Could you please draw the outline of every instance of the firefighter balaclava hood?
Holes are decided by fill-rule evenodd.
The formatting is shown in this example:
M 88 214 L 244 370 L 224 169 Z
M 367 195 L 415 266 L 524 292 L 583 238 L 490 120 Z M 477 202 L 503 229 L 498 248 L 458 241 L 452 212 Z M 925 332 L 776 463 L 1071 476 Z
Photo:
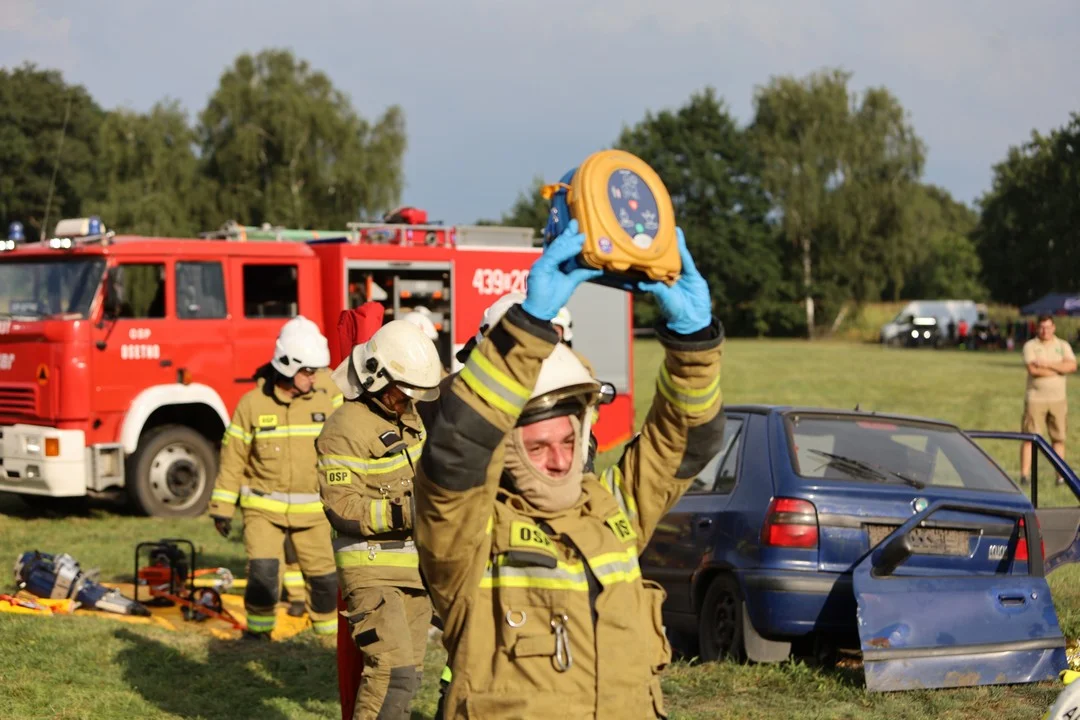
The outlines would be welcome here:
M 541 512 L 557 512 L 571 507 L 580 498 L 584 464 L 589 448 L 588 438 L 592 411 L 599 398 L 600 386 L 569 348 L 559 343 L 544 362 L 534 390 L 515 428 L 508 435 L 505 442 L 504 470 L 514 489 L 528 502 Z M 556 417 L 568 417 L 574 433 L 575 445 L 569 472 L 560 477 L 552 477 L 530 460 L 523 444 L 522 427 Z

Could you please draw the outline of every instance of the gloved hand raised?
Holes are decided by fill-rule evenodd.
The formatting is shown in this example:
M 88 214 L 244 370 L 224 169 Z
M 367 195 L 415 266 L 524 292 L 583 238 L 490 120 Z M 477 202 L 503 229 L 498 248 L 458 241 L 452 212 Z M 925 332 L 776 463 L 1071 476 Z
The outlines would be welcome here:
M 655 297 L 669 329 L 678 334 L 689 335 L 706 327 L 712 322 L 711 297 L 707 283 L 698 271 L 691 255 L 687 248 L 683 231 L 677 227 L 677 237 L 682 267 L 679 279 L 671 286 L 659 281 L 652 282 L 642 281 L 638 286 L 641 291 L 651 293 Z
M 212 516 L 215 528 L 221 536 L 227 539 L 229 537 L 231 530 L 231 519 Z
M 582 283 L 602 275 L 603 270 L 591 268 L 577 268 L 566 273 L 560 266 L 581 252 L 586 236 L 578 232 L 578 223 L 576 219 L 570 221 L 568 226 L 544 251 L 532 266 L 528 277 L 526 298 L 521 307 L 531 315 L 541 320 L 551 321 L 568 301 L 576 288 Z

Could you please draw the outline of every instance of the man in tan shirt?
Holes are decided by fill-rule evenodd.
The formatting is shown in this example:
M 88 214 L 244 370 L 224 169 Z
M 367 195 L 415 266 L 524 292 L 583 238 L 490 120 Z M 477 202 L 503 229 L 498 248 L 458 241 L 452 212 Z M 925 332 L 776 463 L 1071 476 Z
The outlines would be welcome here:
M 1067 401 L 1065 376 L 1077 370 L 1076 358 L 1069 343 L 1055 335 L 1055 325 L 1051 315 L 1041 315 L 1038 319 L 1037 337 L 1027 341 L 1023 348 L 1023 358 L 1028 372 L 1021 432 L 1048 434 L 1058 455 L 1065 459 Z M 1031 442 L 1022 444 L 1021 467 L 1021 484 L 1027 483 L 1030 476 L 1032 460 Z

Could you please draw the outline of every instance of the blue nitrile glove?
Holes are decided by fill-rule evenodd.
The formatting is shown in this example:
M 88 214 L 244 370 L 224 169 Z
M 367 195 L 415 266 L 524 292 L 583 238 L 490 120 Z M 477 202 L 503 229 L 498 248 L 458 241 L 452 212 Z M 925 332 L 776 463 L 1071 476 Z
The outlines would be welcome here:
M 521 306 L 527 313 L 541 320 L 551 321 L 568 301 L 576 288 L 582 283 L 602 275 L 603 270 L 583 267 L 566 272 L 559 267 L 581 252 L 586 236 L 578 232 L 578 223 L 576 219 L 570 221 L 568 226 L 544 251 L 531 267 L 527 283 L 526 299 Z
M 708 326 L 712 322 L 711 297 L 707 283 L 698 271 L 691 255 L 687 248 L 682 228 L 677 228 L 677 238 L 682 267 L 679 279 L 671 287 L 661 281 L 647 282 L 639 282 L 639 289 L 654 295 L 667 322 L 667 327 L 675 333 L 686 335 L 694 333 Z

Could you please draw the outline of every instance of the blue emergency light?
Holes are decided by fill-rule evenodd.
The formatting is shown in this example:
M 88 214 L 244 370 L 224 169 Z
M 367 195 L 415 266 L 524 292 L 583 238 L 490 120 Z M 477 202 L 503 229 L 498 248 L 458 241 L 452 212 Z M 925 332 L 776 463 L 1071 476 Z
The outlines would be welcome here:
M 25 239 L 23 223 L 16 221 L 10 223 L 8 231 L 8 240 L 19 242 L 26 240 Z

